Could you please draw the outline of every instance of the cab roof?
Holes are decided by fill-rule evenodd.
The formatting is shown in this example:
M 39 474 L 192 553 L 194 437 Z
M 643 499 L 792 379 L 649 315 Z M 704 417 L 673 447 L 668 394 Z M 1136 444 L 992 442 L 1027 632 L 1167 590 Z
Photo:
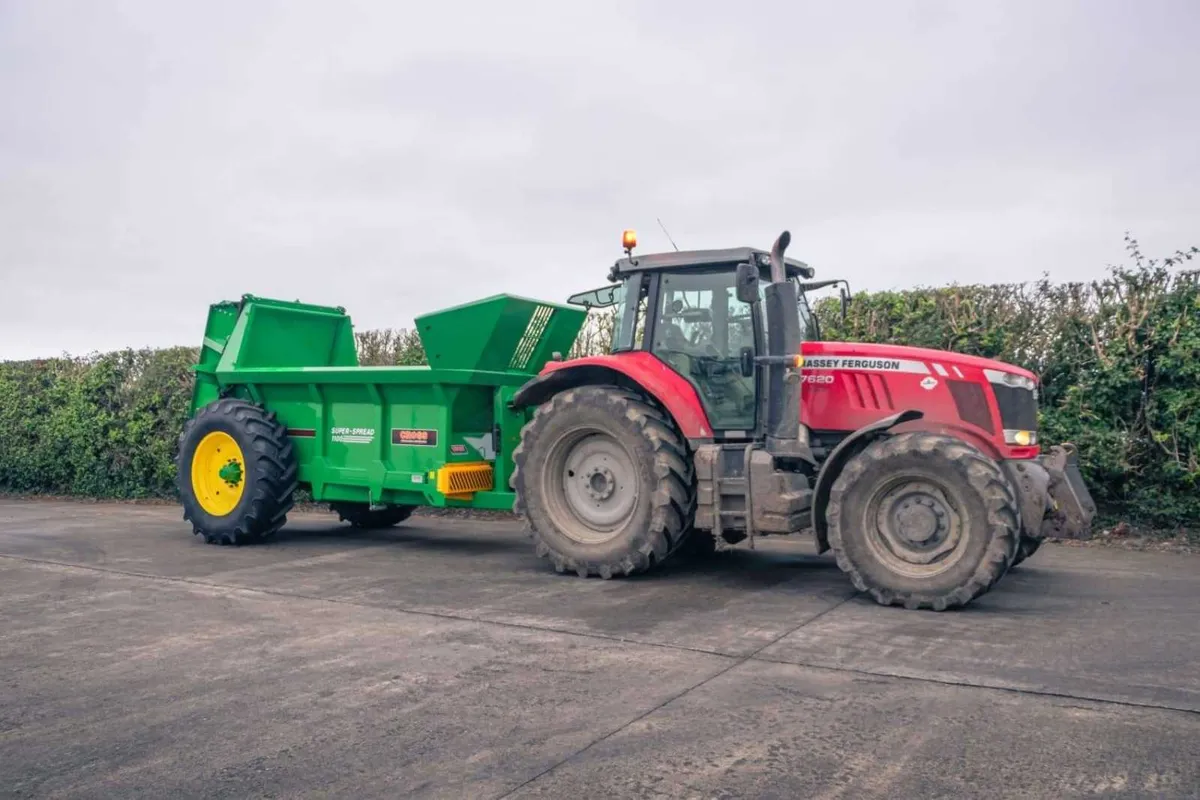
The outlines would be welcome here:
M 723 266 L 746 262 L 754 263 L 762 269 L 769 269 L 769 252 L 760 249 L 747 247 L 655 253 L 622 258 L 615 262 L 610 273 L 610 281 L 635 272 L 674 270 L 689 268 L 701 269 L 708 267 Z M 789 277 L 813 278 L 815 271 L 805 263 L 794 259 L 785 258 L 785 267 Z

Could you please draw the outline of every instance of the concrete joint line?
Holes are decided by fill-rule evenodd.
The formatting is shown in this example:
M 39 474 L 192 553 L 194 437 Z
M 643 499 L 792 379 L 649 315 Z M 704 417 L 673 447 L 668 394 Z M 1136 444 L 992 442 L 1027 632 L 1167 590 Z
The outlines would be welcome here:
M 724 675 L 730 671 L 757 658 L 762 651 L 840 607 L 858 595 L 856 592 L 785 631 L 744 656 L 736 657 L 734 661 L 709 676 L 677 693 L 655 706 L 636 716 L 589 743 L 575 752 L 548 767 L 512 789 L 496 797 L 495 800 L 504 800 L 524 788 L 532 784 L 601 743 L 699 688 Z

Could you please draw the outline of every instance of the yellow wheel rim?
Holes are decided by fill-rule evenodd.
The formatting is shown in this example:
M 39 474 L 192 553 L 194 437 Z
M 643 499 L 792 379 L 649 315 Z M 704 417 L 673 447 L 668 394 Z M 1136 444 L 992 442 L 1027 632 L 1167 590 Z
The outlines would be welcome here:
M 236 441 L 228 433 L 216 431 L 206 435 L 195 449 L 191 464 L 191 478 L 193 490 L 197 500 L 204 511 L 213 516 L 225 516 L 236 508 L 241 499 L 245 484 L 245 462 L 243 454 Z

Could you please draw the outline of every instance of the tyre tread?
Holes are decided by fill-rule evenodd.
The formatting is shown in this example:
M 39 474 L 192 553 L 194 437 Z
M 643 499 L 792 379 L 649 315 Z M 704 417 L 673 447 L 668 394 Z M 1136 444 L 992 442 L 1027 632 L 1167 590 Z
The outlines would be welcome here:
M 998 465 L 974 447 L 950 436 L 918 431 L 899 434 L 874 442 L 848 462 L 832 485 L 827 510 L 829 541 L 839 568 L 848 575 L 857 590 L 870 594 L 877 603 L 884 605 L 901 605 L 910 609 L 931 609 L 939 611 L 962 607 L 988 591 L 1005 575 L 1017 558 L 1020 526 L 1019 507 L 1014 490 Z M 871 463 L 901 456 L 914 451 L 939 457 L 962 474 L 983 500 L 992 534 L 986 553 L 975 571 L 965 583 L 946 595 L 894 591 L 870 582 L 866 573 L 856 567 L 846 553 L 841 516 L 846 493 L 864 475 Z

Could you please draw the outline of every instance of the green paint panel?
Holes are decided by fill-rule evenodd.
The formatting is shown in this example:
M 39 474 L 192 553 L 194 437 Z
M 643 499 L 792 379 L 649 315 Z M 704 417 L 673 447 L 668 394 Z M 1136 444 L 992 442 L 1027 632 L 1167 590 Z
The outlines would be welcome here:
M 586 311 L 575 307 L 538 301 L 510 295 L 498 295 L 417 317 L 416 324 L 429 364 L 434 368 L 512 372 L 529 375 L 536 374 L 555 352 L 566 354 L 573 344 L 586 316 Z
M 350 319 L 343 309 L 263 299 L 247 295 L 243 297 L 239 316 L 218 366 L 218 370 L 247 369 L 262 367 L 357 366 L 358 362 Z
M 418 329 L 435 367 L 358 367 L 351 321 L 343 309 L 246 296 L 241 301 L 211 305 L 197 372 L 193 411 L 225 394 L 262 403 L 287 427 L 298 460 L 301 484 L 311 490 L 315 500 L 511 509 L 511 457 L 529 413 L 507 408 L 516 390 L 538 372 L 554 353 L 568 351 L 587 315 L 580 309 L 503 295 L 418 317 Z M 494 466 L 493 487 L 465 498 L 445 496 L 437 487 L 437 474 L 445 465 L 485 462 Z

